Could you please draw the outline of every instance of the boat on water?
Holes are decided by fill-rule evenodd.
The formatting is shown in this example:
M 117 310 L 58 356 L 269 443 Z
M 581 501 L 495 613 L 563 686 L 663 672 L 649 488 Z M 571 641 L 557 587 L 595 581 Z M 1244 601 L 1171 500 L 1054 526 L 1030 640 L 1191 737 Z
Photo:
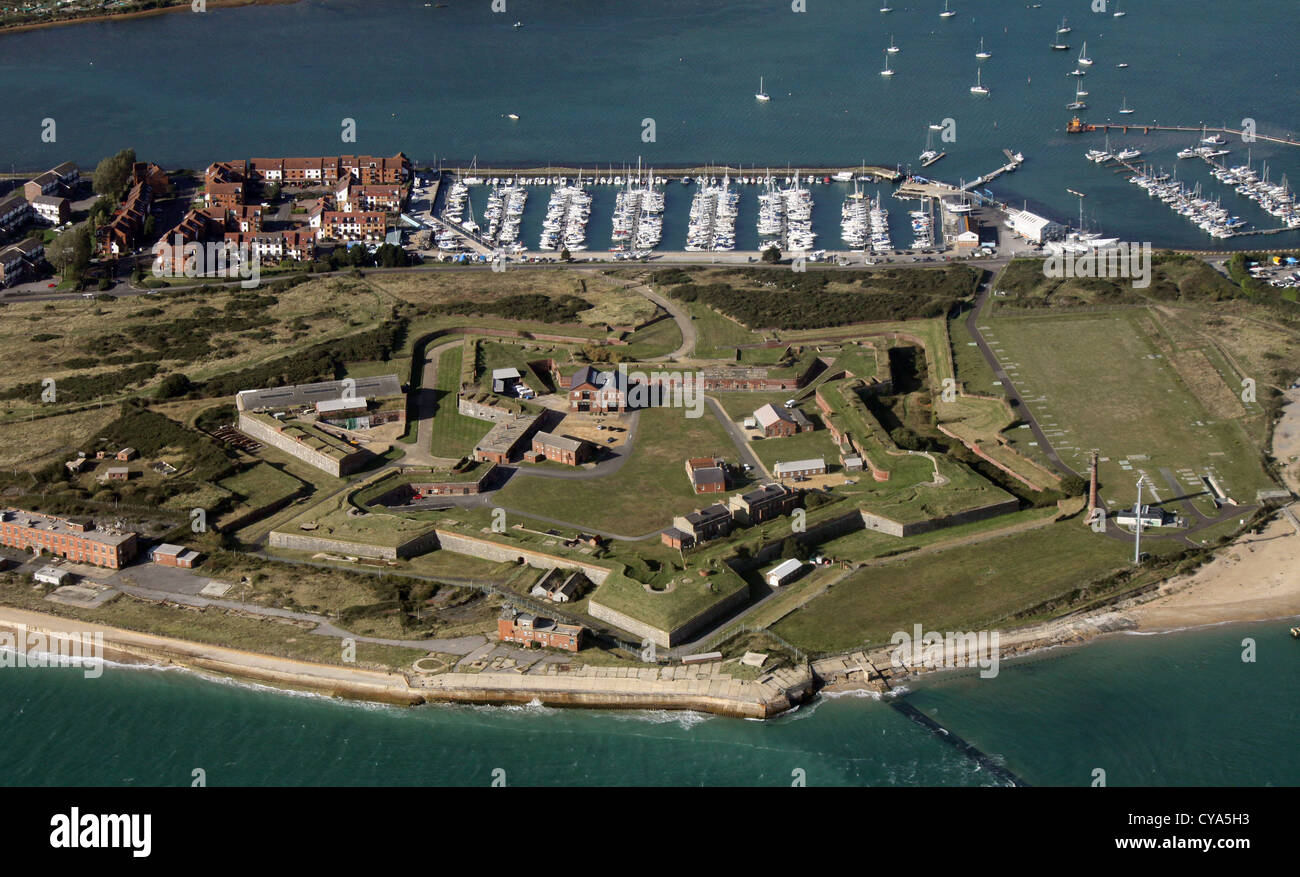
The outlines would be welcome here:
M 956 15 L 956 12 L 949 9 L 949 0 L 945 0 L 944 11 L 940 13 L 940 18 L 948 18 Z
M 1133 109 L 1127 107 L 1127 101 L 1125 96 L 1121 107 L 1118 112 L 1121 114 L 1130 114 L 1135 113 Z
M 985 50 L 983 37 L 981 37 L 980 44 L 980 49 L 976 54 L 977 59 L 983 60 L 991 57 L 991 53 Z
M 880 71 L 880 75 L 884 77 L 892 77 L 895 71 L 892 70 L 889 65 L 889 54 L 886 50 L 885 57 L 885 67 Z
M 899 52 L 900 48 L 896 46 L 893 35 L 891 35 L 891 42 L 889 46 L 886 51 L 891 54 L 895 54 Z
M 1076 89 L 1074 101 L 1067 104 L 1065 108 L 1072 110 L 1077 110 L 1086 109 L 1087 105 L 1082 99 L 1087 93 L 1082 90 L 1081 81 Z
M 928 128 L 932 131 L 938 131 L 943 130 L 944 126 L 941 124 L 930 123 Z
M 1130 66 L 1127 62 L 1122 62 L 1115 65 L 1119 69 L 1124 69 Z
M 1064 16 L 1061 23 L 1056 30 L 1056 34 L 1068 34 L 1073 29 L 1067 25 L 1067 20 Z
M 1130 147 L 1119 151 L 1116 155 L 1117 159 L 1124 161 L 1139 157 L 1142 155 L 1141 151 L 1135 148 Z
M 932 148 L 932 138 L 934 130 L 940 130 L 942 126 L 931 125 L 929 133 L 927 135 L 926 148 L 919 156 L 919 160 L 924 165 L 936 161 L 941 154 Z
M 886 6 L 881 7 L 879 11 L 883 14 L 884 13 L 889 13 L 893 11 L 892 7 Z
M 1084 67 L 1091 66 L 1094 62 L 1087 56 L 1086 49 L 1087 44 L 1084 40 L 1078 60 L 1078 64 Z
M 1052 41 L 1049 45 L 1052 50 L 1057 51 L 1064 51 L 1069 50 L 1070 47 L 1068 43 L 1064 42 L 1061 38 L 1058 31 L 1053 33 Z
M 1119 8 L 1119 0 L 1116 0 L 1116 9 L 1111 15 L 1116 18 L 1125 17 L 1127 13 L 1123 11 Z
M 977 68 L 977 81 L 976 85 L 970 87 L 970 93 L 977 95 L 988 95 L 990 92 L 988 87 L 982 85 L 981 70 Z
M 764 88 L 763 77 L 760 77 L 760 90 L 755 94 L 755 98 L 760 101 L 765 102 L 770 101 L 770 96 L 766 93 Z
M 1076 67 L 1077 68 L 1066 75 L 1078 77 L 1086 76 L 1086 71 Z

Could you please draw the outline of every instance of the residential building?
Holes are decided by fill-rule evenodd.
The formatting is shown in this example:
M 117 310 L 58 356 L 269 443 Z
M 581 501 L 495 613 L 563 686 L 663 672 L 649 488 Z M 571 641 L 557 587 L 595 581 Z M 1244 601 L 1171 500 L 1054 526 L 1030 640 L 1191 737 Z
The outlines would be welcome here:
M 591 444 L 582 440 L 545 432 L 537 432 L 532 439 L 532 451 L 537 457 L 568 465 L 576 466 L 586 461 L 591 455 Z
M 41 195 L 29 200 L 34 216 L 42 221 L 54 225 L 60 225 L 68 221 L 71 215 L 70 201 L 66 198 L 46 195 Z
M 824 458 L 812 458 L 803 460 L 788 462 L 777 462 L 772 471 L 776 478 L 802 478 L 823 475 L 827 473 L 827 468 Z
M 60 192 L 63 190 L 63 184 L 58 174 L 50 171 L 41 174 L 24 184 L 23 195 L 30 201 L 38 197 Z
M 381 241 L 385 238 L 387 214 L 380 212 L 346 212 L 324 210 L 320 217 L 320 238 L 342 241 Z
M 136 533 L 100 528 L 93 523 L 70 520 L 11 508 L 0 511 L 0 544 L 20 550 L 51 553 L 76 562 L 116 569 L 123 567 L 137 554 L 138 538 Z
M 9 234 L 26 224 L 34 214 L 32 206 L 22 193 L 17 193 L 0 200 L 0 234 Z
M 723 536 L 730 532 L 733 522 L 730 511 L 726 505 L 718 503 L 703 509 L 698 509 L 689 514 L 676 516 L 671 524 L 673 528 L 691 537 L 694 544 Z
M 721 458 L 713 457 L 701 457 L 686 460 L 685 468 L 695 493 L 716 493 L 725 492 L 727 483 L 725 463 Z
M 521 613 L 508 606 L 499 617 L 498 630 L 500 641 L 517 643 L 522 645 L 554 648 L 575 652 L 580 650 L 585 629 L 582 625 L 559 622 L 553 619 L 528 613 Z
M 772 483 L 768 483 L 750 491 L 732 496 L 729 501 L 729 507 L 736 523 L 745 526 L 753 526 L 791 512 L 798 505 L 799 493 L 783 485 Z
M 17 244 L 0 248 L 0 286 L 8 286 L 21 281 L 29 276 L 33 275 L 44 259 L 44 246 L 38 238 L 28 238 Z

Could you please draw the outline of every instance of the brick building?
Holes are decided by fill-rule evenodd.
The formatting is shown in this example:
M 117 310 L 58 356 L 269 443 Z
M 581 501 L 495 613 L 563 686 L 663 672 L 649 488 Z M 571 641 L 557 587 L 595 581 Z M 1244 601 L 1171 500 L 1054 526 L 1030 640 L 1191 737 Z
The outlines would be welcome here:
M 165 543 L 154 547 L 149 553 L 149 559 L 159 565 L 185 569 L 191 569 L 197 562 L 200 556 L 198 552 L 173 544 Z
M 577 652 L 581 647 L 585 628 L 581 625 L 566 623 L 528 613 L 520 613 L 508 606 L 497 621 L 500 642 L 511 642 L 527 646 L 536 646 L 554 648 Z
M 685 470 L 696 494 L 725 492 L 727 484 L 725 463 L 721 458 L 711 457 L 702 457 L 686 459 Z
M 539 432 L 532 437 L 532 451 L 539 459 L 543 458 L 563 464 L 576 466 L 590 458 L 591 445 L 585 441 L 543 432 Z
M 732 496 L 729 501 L 729 507 L 736 523 L 746 526 L 756 525 L 791 512 L 797 505 L 799 498 L 799 492 L 779 484 L 766 484 L 754 490 Z
M 77 562 L 115 569 L 123 567 L 136 556 L 138 549 L 138 534 L 98 528 L 93 522 L 80 522 L 14 509 L 0 510 L 0 544 L 20 550 L 50 553 Z
M 627 389 L 623 375 L 616 371 L 602 371 L 593 366 L 588 365 L 581 368 L 571 377 L 569 389 L 569 410 L 580 412 L 622 412 L 627 410 Z

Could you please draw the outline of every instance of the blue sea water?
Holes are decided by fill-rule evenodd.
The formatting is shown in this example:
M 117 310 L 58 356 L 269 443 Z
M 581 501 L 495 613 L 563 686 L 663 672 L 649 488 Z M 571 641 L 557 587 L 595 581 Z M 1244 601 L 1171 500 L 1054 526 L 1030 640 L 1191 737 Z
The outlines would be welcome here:
M 1091 0 L 960 0 L 951 19 L 941 19 L 937 0 L 899 1 L 887 16 L 866 0 L 814 0 L 799 14 L 784 0 L 665 0 L 635 4 L 588 0 L 510 0 L 507 14 L 493 14 L 489 3 L 426 4 L 418 0 L 303 0 L 294 4 L 183 13 L 0 35 L 0 87 L 10 100 L 0 135 L 0 156 L 17 169 L 40 169 L 70 158 L 86 165 L 125 146 L 169 167 L 200 167 L 220 158 L 405 151 L 421 164 L 497 166 L 561 164 L 601 167 L 720 164 L 753 167 L 916 164 L 930 124 L 952 119 L 956 134 L 944 160 L 927 170 L 945 181 L 972 179 L 1005 163 L 1002 148 L 1024 151 L 1026 164 L 990 185 L 999 197 L 1063 219 L 1077 219 L 1078 201 L 1066 188 L 1084 192 L 1087 221 L 1110 234 L 1167 246 L 1207 246 L 1218 243 L 1116 174 L 1082 157 L 1102 136 L 1065 134 L 1076 55 L 1088 41 L 1087 121 L 1238 126 L 1253 118 L 1260 133 L 1286 136 L 1295 130 L 1300 59 L 1286 40 L 1260 37 L 1295 16 L 1294 0 L 1155 0 L 1127 5 L 1125 18 L 1091 12 Z M 1278 222 L 1210 176 L 1204 162 L 1173 157 L 1197 138 L 1191 133 L 1112 135 L 1112 145 L 1137 144 L 1151 162 L 1203 187 L 1258 229 Z M 1268 163 L 1272 180 L 1300 169 L 1300 146 L 1231 143 L 1230 162 Z M 841 188 L 817 186 L 815 216 L 825 246 L 836 247 Z M 1236 246 L 1297 244 L 1300 232 L 1238 240 Z M 1047 48 L 1063 15 L 1072 26 L 1067 53 Z M 756 190 L 746 190 L 738 229 L 751 235 Z M 592 232 L 607 235 L 612 194 L 592 217 Z M 890 79 L 879 75 L 891 37 L 900 46 Z M 969 94 L 978 65 L 992 93 L 985 99 Z M 340 142 L 343 119 L 356 120 L 357 142 Z M 40 139 L 44 119 L 57 121 L 57 142 Z M 544 211 L 545 193 L 534 191 L 530 211 Z M 762 75 L 771 103 L 753 99 Z M 654 142 L 643 139 L 647 119 L 654 120 Z M 976 60 L 981 36 L 992 58 Z M 900 219 L 895 243 L 910 243 Z M 684 215 L 686 197 L 668 209 Z M 1117 114 L 1125 98 L 1135 114 Z
M 995 779 L 947 743 L 872 696 L 827 696 L 777 719 L 763 722 L 667 711 L 609 712 L 545 708 L 440 705 L 406 708 L 361 704 L 200 677 L 186 672 L 111 667 L 97 680 L 75 670 L 0 669 L 0 696 L 7 706 L 0 720 L 0 785 L 189 785 L 196 768 L 214 785 L 488 785 L 502 773 L 508 786 L 580 785 L 783 786 L 801 777 L 810 786 L 988 785 Z M 1124 635 L 1004 662 L 996 679 L 952 674 L 932 676 L 904 695 L 912 704 L 1031 785 L 1088 786 L 1102 769 L 1108 785 L 1294 785 L 1300 782 L 1300 749 L 1293 744 L 1300 715 L 1300 645 L 1286 634 L 1287 623 L 1273 622 L 1150 636 Z M 1257 662 L 1241 661 L 1243 638 L 1257 640 Z

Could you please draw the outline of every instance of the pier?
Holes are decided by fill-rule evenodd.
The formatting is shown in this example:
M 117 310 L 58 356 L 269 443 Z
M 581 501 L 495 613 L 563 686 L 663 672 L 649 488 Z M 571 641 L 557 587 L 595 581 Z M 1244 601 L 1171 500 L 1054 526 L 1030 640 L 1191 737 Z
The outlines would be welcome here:
M 1022 154 L 1012 152 L 1008 149 L 1003 149 L 1004 153 L 1010 162 L 988 174 L 964 184 L 961 188 L 962 191 L 967 191 L 974 187 L 986 184 L 1004 173 L 1014 172 L 1022 164 L 1024 159 Z
M 1076 117 L 1067 126 L 1067 133 L 1083 133 L 1119 131 L 1123 133 L 1178 132 L 1198 133 L 1202 131 L 1242 136 L 1246 132 L 1225 127 L 1203 126 L 1166 126 L 1150 124 L 1110 123 L 1083 123 Z M 1251 135 L 1254 139 L 1283 145 L 1300 146 L 1300 140 L 1278 137 L 1257 133 Z

